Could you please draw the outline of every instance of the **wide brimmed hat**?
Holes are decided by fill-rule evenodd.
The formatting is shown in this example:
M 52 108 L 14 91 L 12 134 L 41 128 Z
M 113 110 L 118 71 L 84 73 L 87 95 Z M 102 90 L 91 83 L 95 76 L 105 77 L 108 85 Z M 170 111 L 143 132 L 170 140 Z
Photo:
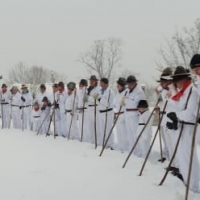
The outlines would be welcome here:
M 138 103 L 137 108 L 148 108 L 149 106 L 147 100 L 140 100 Z
M 192 58 L 190 64 L 191 69 L 193 69 L 197 67 L 200 67 L 200 54 L 195 54 Z
M 172 69 L 169 67 L 165 68 L 162 72 L 161 77 L 160 75 L 160 80 L 157 80 L 157 82 L 165 81 L 169 81 L 172 80 L 172 76 L 171 78 L 172 74 Z
M 58 84 L 58 87 L 64 88 L 65 86 L 64 82 L 60 81 Z
M 87 86 L 88 85 L 88 81 L 85 79 L 81 79 L 79 83 L 81 85 Z
M 41 84 L 40 87 L 40 89 L 46 89 L 46 86 L 43 84 Z
M 27 89 L 27 86 L 24 84 L 22 84 L 21 89 Z
M 178 80 L 188 79 L 186 78 L 191 79 L 191 74 L 188 69 L 185 68 L 181 66 L 180 66 L 176 67 L 176 68 L 173 75 L 170 77 L 172 77 L 172 81 L 175 82 L 180 81 Z
M 92 76 L 88 79 L 90 80 L 94 80 L 98 81 L 99 79 L 95 76 L 97 75 L 90 75 Z
M 7 86 L 4 82 L 4 85 L 3 83 L 1 88 L 5 88 L 6 87 L 7 89 Z
M 76 88 L 76 84 L 74 82 L 70 82 L 67 84 L 67 88 L 71 90 L 74 90 Z
M 108 79 L 104 77 L 105 78 L 101 78 L 100 81 L 106 84 L 110 83 L 109 82 L 109 80 Z
M 126 85 L 126 79 L 122 77 L 118 77 L 120 78 L 116 81 L 117 83 L 118 84 L 122 86 L 122 87 Z
M 137 82 L 137 80 L 135 76 L 133 75 L 131 75 L 127 77 L 126 83 L 132 83 Z

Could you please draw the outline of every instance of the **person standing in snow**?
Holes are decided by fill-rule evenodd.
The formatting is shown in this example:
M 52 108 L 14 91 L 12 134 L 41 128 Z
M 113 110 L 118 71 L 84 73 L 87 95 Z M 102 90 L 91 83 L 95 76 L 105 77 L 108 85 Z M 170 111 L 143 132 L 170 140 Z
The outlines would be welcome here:
M 9 103 L 11 98 L 11 92 L 7 90 L 7 86 L 6 84 L 2 84 L 1 90 L 0 93 L 1 110 L 2 124 L 2 128 L 9 128 L 10 116 L 10 107 Z
M 131 150 L 133 143 L 135 143 L 136 139 L 136 132 L 138 125 L 139 119 L 139 115 L 137 106 L 140 100 L 142 100 L 146 99 L 144 92 L 140 86 L 138 85 L 136 77 L 132 75 L 128 76 L 126 81 L 128 86 L 128 92 L 125 97 L 123 102 L 121 103 L 125 105 L 125 121 L 126 131 L 128 138 L 128 150 Z
M 27 86 L 24 84 L 22 84 L 21 89 L 22 90 L 21 97 L 22 104 L 21 104 L 20 108 L 22 111 L 22 123 L 23 129 L 31 129 L 31 113 L 33 98 L 31 94 L 28 90 Z
M 32 131 L 38 132 L 38 129 L 40 125 L 41 117 L 41 112 L 38 102 L 35 102 L 32 109 L 31 116 L 32 127 Z
M 190 158 L 192 139 L 194 127 L 194 123 L 196 119 L 196 113 L 199 96 L 198 97 L 198 92 L 191 81 L 190 72 L 189 74 L 188 70 L 181 66 L 178 66 L 175 71 L 173 75 L 172 74 L 173 81 L 177 88 L 177 93 L 171 97 L 171 102 L 170 102 L 173 106 L 173 110 L 167 113 L 167 117 L 172 121 L 167 123 L 168 128 L 174 131 L 174 134 L 179 134 L 182 126 L 183 126 L 182 134 L 179 145 L 177 153 L 178 160 L 179 166 L 180 171 L 174 173 L 174 175 L 183 180 L 184 184 L 187 184 L 188 172 Z M 190 189 L 195 192 L 199 192 L 199 188 L 200 174 L 199 167 L 200 169 L 199 162 L 197 156 L 197 145 L 195 145 L 194 149 L 192 171 L 190 185 Z
M 137 107 L 139 112 L 139 122 L 137 130 L 137 138 L 141 131 L 145 125 L 147 126 L 146 127 L 143 132 L 139 140 L 137 149 L 136 150 L 136 156 L 137 154 L 140 158 L 141 157 L 145 158 L 146 155 L 150 146 L 152 135 L 152 126 L 154 117 L 151 117 L 151 118 L 147 125 L 146 124 L 149 118 L 151 114 L 148 107 L 149 107 L 148 104 L 147 100 L 140 100 Z
M 124 100 L 123 100 L 125 96 L 128 91 L 126 88 L 126 79 L 122 77 L 120 77 L 117 81 L 117 92 L 114 99 L 114 111 L 115 119 L 119 114 L 118 120 L 116 124 L 116 129 L 117 143 L 115 147 L 115 149 L 119 150 L 123 152 L 127 151 L 128 141 L 128 137 L 126 131 L 124 111 L 125 113 L 125 106 L 123 103 Z
M 65 106 L 66 118 L 66 123 L 67 134 L 63 136 L 68 137 L 70 138 L 68 139 L 74 139 L 78 140 L 80 139 L 79 134 L 78 126 L 77 121 L 77 101 L 76 88 L 76 84 L 74 82 L 70 82 L 67 84 L 68 96 L 66 100 Z

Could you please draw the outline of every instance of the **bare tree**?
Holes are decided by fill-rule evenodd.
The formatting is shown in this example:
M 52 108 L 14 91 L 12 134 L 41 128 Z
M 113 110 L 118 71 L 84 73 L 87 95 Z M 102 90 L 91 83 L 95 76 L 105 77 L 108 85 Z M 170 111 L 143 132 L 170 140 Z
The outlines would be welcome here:
M 189 29 L 188 28 L 184 28 L 180 33 L 180 31 L 176 31 L 172 38 L 170 40 L 166 39 L 166 47 L 161 47 L 159 51 L 159 53 L 161 57 L 157 63 L 158 68 L 172 67 L 173 68 L 179 65 L 181 65 L 187 68 L 188 68 L 191 57 L 195 54 L 200 52 L 200 19 L 197 19 L 194 24 L 194 27 Z
M 90 47 L 89 51 L 84 54 L 82 54 L 78 60 L 78 62 L 83 63 L 86 67 L 89 73 L 97 73 L 100 78 L 105 77 L 109 78 L 108 79 L 112 78 L 113 73 L 112 75 L 114 69 L 119 66 L 119 61 L 120 61 L 122 57 L 122 53 L 121 49 L 122 43 L 121 39 L 113 38 L 108 38 L 110 39 L 100 40 L 95 40 L 93 45 Z

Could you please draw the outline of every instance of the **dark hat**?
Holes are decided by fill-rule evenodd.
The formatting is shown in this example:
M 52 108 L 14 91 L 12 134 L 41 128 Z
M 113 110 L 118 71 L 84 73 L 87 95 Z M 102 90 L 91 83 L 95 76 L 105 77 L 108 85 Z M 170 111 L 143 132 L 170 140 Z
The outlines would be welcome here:
M 196 68 L 194 67 L 199 67 L 200 65 L 200 54 L 195 54 L 194 56 L 193 54 L 192 60 L 191 58 L 190 65 L 191 69 Z
M 22 84 L 21 89 L 27 89 L 27 86 L 24 84 Z
M 104 77 L 105 78 L 101 78 L 100 81 L 106 84 L 110 83 L 109 82 L 109 80 L 108 79 Z
M 186 79 L 188 79 L 186 78 L 191 79 L 191 75 L 188 69 L 185 68 L 181 66 L 177 66 L 175 70 L 173 75 L 170 77 L 172 77 L 172 81 L 176 82 L 180 80 Z
M 46 89 L 46 86 L 43 84 L 41 84 L 40 87 L 40 89 Z
M 148 108 L 149 105 L 148 104 L 147 100 L 140 100 L 138 103 L 137 108 Z
M 172 80 L 172 76 L 171 78 L 172 73 L 172 69 L 169 67 L 168 67 L 164 69 L 160 77 L 160 80 L 156 81 L 159 82 L 164 81 L 168 81 Z
M 7 85 L 5 83 L 1 85 L 3 86 L 0 88 L 2 88 L 6 87 L 7 89 Z
M 130 75 L 129 77 L 128 75 L 126 82 L 128 83 L 132 83 L 137 82 L 137 80 L 135 76 L 134 75 Z
M 67 88 L 71 90 L 74 90 L 76 88 L 76 84 L 74 82 L 70 82 L 67 84 Z
M 65 86 L 63 82 L 61 80 L 58 84 L 58 87 L 64 88 Z
M 42 100 L 42 102 L 49 102 L 48 98 L 45 96 L 44 96 Z
M 118 84 L 122 86 L 122 87 L 126 85 L 126 79 L 122 77 L 118 77 L 120 78 L 116 81 L 117 83 Z
M 52 86 L 52 87 L 57 88 L 58 86 L 57 82 L 56 84 L 55 82 Z
M 88 85 L 88 83 L 86 79 L 81 79 L 79 83 L 80 84 L 86 86 Z
M 98 81 L 100 79 L 97 79 L 96 75 L 91 75 L 90 79 L 88 80 L 94 80 Z

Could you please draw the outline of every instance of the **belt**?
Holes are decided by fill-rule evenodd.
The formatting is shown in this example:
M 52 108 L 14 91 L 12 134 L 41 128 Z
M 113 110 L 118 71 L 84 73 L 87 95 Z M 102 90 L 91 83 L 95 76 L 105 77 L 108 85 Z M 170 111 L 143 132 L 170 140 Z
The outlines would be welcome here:
M 21 108 L 30 107 L 32 105 L 23 105 L 25 106 L 21 106 Z
M 122 112 L 117 112 L 113 114 L 118 115 L 125 113 L 123 112 L 125 111 L 120 111 Z
M 33 118 L 39 118 L 41 116 L 33 116 Z
M 1 102 L 1 104 L 5 104 L 3 105 L 8 104 L 10 103 L 5 102 Z
M 66 113 L 72 112 L 72 110 L 66 110 L 65 109 Z
M 95 105 L 88 105 L 89 107 L 98 106 L 97 104 Z
M 179 121 L 179 123 L 189 125 L 195 125 L 195 123 L 182 121 Z
M 146 123 L 140 123 L 137 125 L 146 125 Z
M 129 112 L 130 111 L 138 111 L 138 109 L 136 108 L 128 108 L 125 110 Z
M 81 107 L 83 108 L 77 108 L 77 110 L 84 110 L 88 108 L 85 107 Z
M 11 105 L 14 107 L 21 107 L 18 105 Z
M 113 110 L 114 109 L 110 108 L 105 110 L 100 110 L 99 112 L 101 113 L 108 112 Z

